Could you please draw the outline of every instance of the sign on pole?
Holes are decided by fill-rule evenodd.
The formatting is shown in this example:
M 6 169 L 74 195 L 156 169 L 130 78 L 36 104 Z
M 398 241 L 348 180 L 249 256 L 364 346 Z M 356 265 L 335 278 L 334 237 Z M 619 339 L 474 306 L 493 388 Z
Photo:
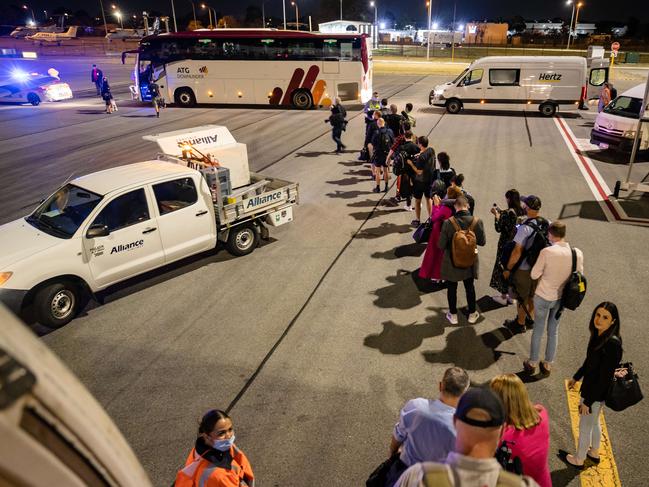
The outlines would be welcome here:
M 613 42 L 611 45 L 611 51 L 612 51 L 617 54 L 620 48 L 620 43 L 618 42 Z

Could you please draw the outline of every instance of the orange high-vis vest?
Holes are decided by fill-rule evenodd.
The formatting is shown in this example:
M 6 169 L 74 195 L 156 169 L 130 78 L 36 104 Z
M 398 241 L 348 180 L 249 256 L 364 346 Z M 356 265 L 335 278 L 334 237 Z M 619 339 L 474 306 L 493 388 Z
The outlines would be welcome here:
M 233 460 L 228 463 L 227 461 L 222 464 L 216 464 L 199 455 L 194 448 L 190 453 L 186 461 L 185 467 L 178 472 L 176 478 L 175 487 L 254 487 L 254 476 L 252 469 L 248 460 L 244 453 L 235 446 L 231 446 L 230 451 Z

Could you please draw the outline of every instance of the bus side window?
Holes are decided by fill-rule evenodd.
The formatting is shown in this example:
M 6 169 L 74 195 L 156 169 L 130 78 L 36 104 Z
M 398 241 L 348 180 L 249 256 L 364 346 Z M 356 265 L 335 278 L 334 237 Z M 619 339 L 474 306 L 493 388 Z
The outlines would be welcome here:
M 353 52 L 352 43 L 350 42 L 341 42 L 340 45 L 340 60 L 343 61 L 347 61 L 352 60 L 353 56 Z
M 338 41 L 335 39 L 324 39 L 323 53 L 323 57 L 325 61 L 338 61 L 340 58 L 340 50 Z

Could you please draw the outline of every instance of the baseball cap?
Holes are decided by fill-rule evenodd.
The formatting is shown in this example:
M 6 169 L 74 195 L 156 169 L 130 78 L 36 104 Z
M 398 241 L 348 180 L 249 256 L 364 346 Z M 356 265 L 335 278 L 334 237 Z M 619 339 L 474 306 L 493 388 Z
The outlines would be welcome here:
M 490 389 L 486 387 L 472 387 L 461 396 L 454 416 L 459 420 L 469 425 L 484 428 L 497 427 L 503 425 L 505 421 L 505 412 L 501 401 L 497 395 Z M 489 420 L 479 420 L 468 417 L 468 414 L 474 409 L 480 409 L 486 412 L 490 418 Z
M 536 211 L 540 210 L 541 206 L 541 199 L 537 196 L 533 195 L 529 195 L 525 197 L 524 196 L 523 201 L 528 208 Z

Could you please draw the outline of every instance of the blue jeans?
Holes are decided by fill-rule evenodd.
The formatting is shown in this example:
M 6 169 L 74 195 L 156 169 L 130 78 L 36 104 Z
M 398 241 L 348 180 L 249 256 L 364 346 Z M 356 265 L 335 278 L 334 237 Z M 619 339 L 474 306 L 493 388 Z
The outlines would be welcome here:
M 333 128 L 332 131 L 332 138 L 336 144 L 337 145 L 337 149 L 338 151 L 342 151 L 344 146 L 341 139 L 342 135 L 342 129 Z
M 596 450 L 600 449 L 601 435 L 601 428 L 599 418 L 601 409 L 603 406 L 603 402 L 594 402 L 591 407 L 591 414 L 580 416 L 579 427 L 579 431 L 578 448 L 575 456 L 580 460 L 585 460 L 589 448 Z
M 548 301 L 536 295 L 534 297 L 534 324 L 531 342 L 531 347 L 530 362 L 535 363 L 539 361 L 541 342 L 547 323 L 547 335 L 548 333 L 545 355 L 545 361 L 550 363 L 554 361 L 556 354 L 558 342 L 558 330 L 559 320 L 555 318 L 556 313 L 560 307 L 560 300 Z

